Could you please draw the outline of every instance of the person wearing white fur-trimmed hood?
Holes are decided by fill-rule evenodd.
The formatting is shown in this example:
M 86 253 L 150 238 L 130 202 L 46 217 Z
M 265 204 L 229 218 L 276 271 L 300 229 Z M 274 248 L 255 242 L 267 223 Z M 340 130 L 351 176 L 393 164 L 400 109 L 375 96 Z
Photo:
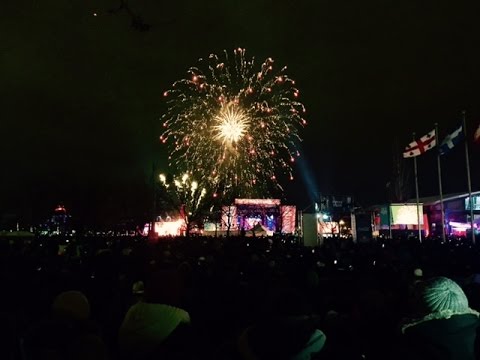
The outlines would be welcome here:
M 400 328 L 401 333 L 399 347 L 394 348 L 393 359 L 451 360 L 476 360 L 477 332 L 480 326 L 479 313 L 469 307 L 468 300 L 461 287 L 451 279 L 444 277 L 436 277 L 416 284 L 413 297 L 415 315 L 403 321 Z
M 277 289 L 268 296 L 263 313 L 264 317 L 259 319 L 253 324 L 245 329 L 237 339 L 237 359 L 246 360 L 307 360 L 321 358 L 326 341 L 326 336 L 317 326 L 318 320 L 316 316 L 312 314 L 311 305 L 301 292 L 293 289 Z

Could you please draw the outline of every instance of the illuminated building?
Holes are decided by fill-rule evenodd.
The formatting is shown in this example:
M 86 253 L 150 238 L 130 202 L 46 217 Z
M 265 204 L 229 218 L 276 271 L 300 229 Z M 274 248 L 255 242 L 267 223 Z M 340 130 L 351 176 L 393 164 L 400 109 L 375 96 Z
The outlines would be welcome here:
M 375 224 L 382 233 L 387 234 L 389 230 L 394 235 L 418 230 L 416 204 L 416 200 L 410 200 L 403 204 L 394 204 L 377 206 L 375 213 L 377 214 Z M 443 195 L 443 204 L 445 216 L 445 227 L 446 235 L 461 236 L 467 236 L 470 232 L 471 227 L 470 210 L 470 202 L 468 193 L 456 193 Z M 420 212 L 420 221 L 422 228 L 423 236 L 436 236 L 441 237 L 441 224 L 442 220 L 441 207 L 441 202 L 439 196 L 419 198 Z M 477 234 L 480 223 L 480 191 L 472 192 L 472 198 L 474 219 L 474 226 Z
M 40 235 L 70 235 L 75 233 L 75 230 L 73 228 L 72 216 L 68 214 L 66 209 L 64 205 L 61 204 L 56 206 L 54 210 L 53 215 L 46 221 L 39 226 L 39 231 Z

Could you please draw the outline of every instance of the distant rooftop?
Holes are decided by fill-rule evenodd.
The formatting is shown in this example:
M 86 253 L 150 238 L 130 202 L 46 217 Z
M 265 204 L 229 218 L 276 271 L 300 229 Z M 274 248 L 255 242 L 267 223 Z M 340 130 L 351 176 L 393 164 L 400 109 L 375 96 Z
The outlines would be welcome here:
M 419 203 L 423 203 L 425 205 L 430 205 L 439 204 L 440 202 L 440 195 L 435 195 L 437 196 L 434 196 L 419 198 Z M 468 192 L 463 192 L 459 193 L 445 194 L 443 196 L 443 202 L 447 201 L 464 198 L 469 196 Z M 406 201 L 406 203 L 416 203 L 416 199 L 414 198 Z M 472 192 L 472 196 L 480 195 L 480 191 L 476 191 Z

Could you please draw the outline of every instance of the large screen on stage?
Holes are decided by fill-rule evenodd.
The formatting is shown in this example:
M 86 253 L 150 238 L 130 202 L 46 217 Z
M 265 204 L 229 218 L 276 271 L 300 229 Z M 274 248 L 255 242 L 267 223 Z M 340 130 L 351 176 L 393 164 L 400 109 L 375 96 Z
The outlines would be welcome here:
M 392 225 L 418 225 L 417 210 L 417 204 L 392 204 L 390 208 L 391 208 Z M 423 204 L 419 204 L 420 220 L 420 224 L 423 224 Z

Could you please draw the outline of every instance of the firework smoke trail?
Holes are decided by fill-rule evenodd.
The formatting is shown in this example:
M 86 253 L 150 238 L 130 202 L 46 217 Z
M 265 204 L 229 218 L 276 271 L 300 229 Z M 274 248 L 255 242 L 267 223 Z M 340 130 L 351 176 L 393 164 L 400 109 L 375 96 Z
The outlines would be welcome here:
M 307 124 L 303 117 L 305 110 L 303 104 L 298 101 L 299 91 L 295 86 L 295 82 L 285 73 L 286 67 L 274 73 L 274 61 L 269 57 L 256 70 L 253 58 L 249 59 L 245 58 L 245 49 L 234 49 L 233 57 L 225 50 L 222 57 L 212 54 L 207 59 L 199 59 L 198 66 L 189 68 L 187 78 L 176 81 L 170 90 L 165 91 L 164 95 L 167 99 L 168 109 L 162 117 L 164 131 L 159 140 L 169 145 L 170 165 L 194 175 L 201 183 L 206 184 L 214 191 L 221 189 L 224 193 L 233 192 L 241 196 L 268 195 L 268 190 L 281 187 L 278 181 L 285 178 L 293 180 L 292 166 L 299 154 L 295 144 L 301 141 L 299 130 Z

